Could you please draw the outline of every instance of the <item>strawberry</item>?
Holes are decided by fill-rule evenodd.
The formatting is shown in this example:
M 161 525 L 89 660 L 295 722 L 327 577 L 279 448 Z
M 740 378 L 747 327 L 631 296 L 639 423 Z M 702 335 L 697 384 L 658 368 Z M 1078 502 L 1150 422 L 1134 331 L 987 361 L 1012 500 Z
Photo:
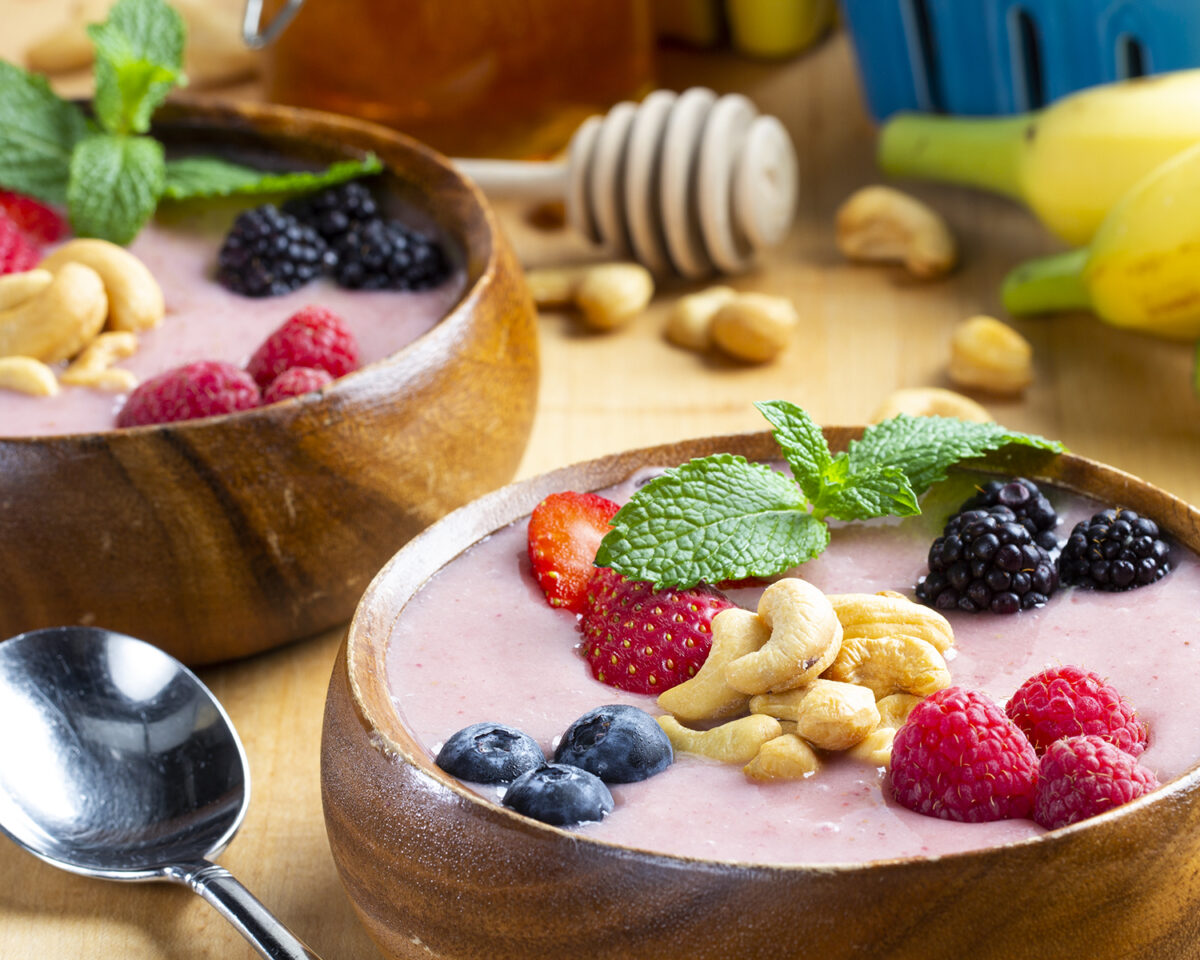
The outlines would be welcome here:
M 10 217 L 0 209 L 0 275 L 23 272 L 33 269 L 41 258 L 41 251 Z
M 550 605 L 578 613 L 583 610 L 588 584 L 595 569 L 593 564 L 600 542 L 608 530 L 609 521 L 619 509 L 619 504 L 595 494 L 567 491 L 549 495 L 533 510 L 528 527 L 528 551 L 534 574 Z
M 608 568 L 597 568 L 588 587 L 585 608 L 579 626 L 584 638 L 583 650 L 594 677 L 601 682 L 635 693 L 658 694 L 692 677 L 704 662 L 711 646 L 711 620 L 722 610 L 734 606 L 719 590 L 704 584 L 686 589 L 655 590 L 651 584 L 627 579 Z
M 64 219 L 53 209 L 27 196 L 10 191 L 0 190 L 0 208 L 34 244 L 41 246 L 55 243 L 65 236 L 67 229 Z

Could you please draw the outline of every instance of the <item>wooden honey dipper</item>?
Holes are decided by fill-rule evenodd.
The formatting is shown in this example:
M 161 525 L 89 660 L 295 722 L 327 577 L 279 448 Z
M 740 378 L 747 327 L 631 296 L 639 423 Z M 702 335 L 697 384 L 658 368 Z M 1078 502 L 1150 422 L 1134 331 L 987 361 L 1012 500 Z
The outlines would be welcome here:
M 565 200 L 568 223 L 594 243 L 607 245 L 616 255 L 631 255 L 655 272 L 700 278 L 715 272 L 734 274 L 750 269 L 758 252 L 778 245 L 786 236 L 794 218 L 799 180 L 794 146 L 777 118 L 760 114 L 748 98 L 738 94 L 719 96 L 706 88 L 692 88 L 680 94 L 660 89 L 638 104 L 624 102 L 584 122 L 571 139 L 565 162 L 521 162 L 463 159 L 454 162 L 488 194 L 534 200 Z

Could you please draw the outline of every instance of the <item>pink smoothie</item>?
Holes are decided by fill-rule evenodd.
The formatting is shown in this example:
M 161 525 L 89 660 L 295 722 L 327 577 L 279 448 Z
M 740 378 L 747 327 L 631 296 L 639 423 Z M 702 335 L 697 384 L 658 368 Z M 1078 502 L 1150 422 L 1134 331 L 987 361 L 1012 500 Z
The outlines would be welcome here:
M 303 306 L 317 304 L 340 314 L 359 341 L 362 365 L 382 359 L 431 329 L 453 306 L 463 293 L 464 279 L 460 272 L 434 290 L 419 292 L 362 292 L 343 289 L 323 279 L 284 296 L 251 299 L 228 291 L 213 280 L 220 243 L 232 217 L 231 212 L 216 223 L 211 215 L 200 218 L 177 216 L 169 226 L 151 222 L 128 248 L 145 263 L 163 289 L 167 313 L 161 327 L 140 333 L 138 353 L 118 364 L 143 380 L 172 367 L 198 360 L 225 360 L 243 366 L 263 339 Z M 35 397 L 0 390 L 0 436 L 32 436 L 109 430 L 115 427 L 115 416 L 126 397 L 88 388 L 64 386 L 56 397 Z
M 574 614 L 549 608 L 531 574 L 526 553 L 526 522 L 521 520 L 472 547 L 431 579 L 405 608 L 390 637 L 388 669 L 394 704 L 404 724 L 433 756 L 448 735 L 475 721 L 502 722 L 527 731 L 551 754 L 561 732 L 583 712 L 605 703 L 628 703 L 659 715 L 653 698 L 620 691 L 594 681 L 579 651 Z M 678 753 L 672 768 L 644 782 L 612 788 L 617 809 L 603 821 L 577 828 L 581 835 L 678 856 L 765 863 L 848 863 L 966 851 L 1038 835 L 1043 829 L 1026 819 L 967 825 L 923 816 L 898 806 L 887 795 L 884 772 L 847 756 L 829 754 L 819 772 L 805 780 L 765 784 L 749 781 L 738 767 Z M 1150 727 L 1150 743 L 1141 760 L 1166 783 L 1200 761 L 1200 726 L 1194 718 L 1195 691 L 1200 688 L 1200 561 L 1177 547 L 1174 570 L 1155 585 L 1117 595 L 1063 588 L 1043 608 L 1010 616 L 950 613 L 957 644 L 947 657 L 954 683 L 983 691 L 1003 704 L 1021 682 L 1048 665 L 1077 664 L 1105 676 L 1135 705 Z M 930 494 L 921 517 L 844 526 L 835 530 L 829 550 L 797 572 L 829 593 L 899 590 L 911 597 L 930 543 L 947 516 L 971 491 L 971 477 L 959 475 Z M 1059 539 L 1099 505 L 1048 489 L 1061 520 Z M 738 590 L 730 598 L 753 609 L 758 591 Z M 607 494 L 620 502 L 633 491 L 632 481 Z M 479 788 L 494 800 L 502 795 L 497 788 Z

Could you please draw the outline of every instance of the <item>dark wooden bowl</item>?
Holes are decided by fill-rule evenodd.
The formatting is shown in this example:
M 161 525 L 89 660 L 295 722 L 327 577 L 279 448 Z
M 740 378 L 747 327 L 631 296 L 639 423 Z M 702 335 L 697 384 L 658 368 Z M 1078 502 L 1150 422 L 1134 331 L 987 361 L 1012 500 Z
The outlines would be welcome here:
M 1100 960 L 1104 958 L 1195 958 L 1200 948 L 1200 770 L 1194 770 L 1140 801 L 1072 827 L 985 851 L 851 866 L 752 866 L 652 854 L 605 843 L 525 819 L 470 792 L 434 766 L 399 720 L 386 687 L 385 648 L 393 622 L 425 579 L 479 538 L 527 513 L 546 494 L 563 489 L 593 490 L 619 482 L 640 466 L 670 464 L 724 450 L 763 460 L 777 453 L 768 434 L 703 439 L 604 458 L 505 487 L 452 514 L 403 548 L 374 580 L 359 607 L 331 678 L 322 742 L 322 790 L 328 836 L 340 876 L 360 917 L 386 957 L 512 960 L 571 958 L 777 960 L 782 957 L 1034 960 Z M 1147 512 L 1192 550 L 1200 550 L 1200 512 L 1133 477 L 1077 456 L 1006 459 L 1004 468 Z M 857 431 L 840 427 L 825 431 L 836 450 Z
M 384 188 L 436 226 L 456 250 L 468 278 L 462 299 L 431 331 L 387 358 L 338 380 L 322 392 L 252 411 L 197 421 L 101 433 L 0 440 L 0 636 L 57 624 L 91 623 L 142 637 L 194 665 L 239 657 L 346 622 L 369 580 L 402 543 L 450 510 L 510 480 L 523 452 L 534 413 L 538 376 L 535 314 L 518 265 L 482 195 L 437 153 L 382 127 L 301 110 L 257 106 L 173 106 L 159 111 L 155 132 L 173 149 L 262 157 L 269 162 L 322 164 L 374 151 L 385 163 Z

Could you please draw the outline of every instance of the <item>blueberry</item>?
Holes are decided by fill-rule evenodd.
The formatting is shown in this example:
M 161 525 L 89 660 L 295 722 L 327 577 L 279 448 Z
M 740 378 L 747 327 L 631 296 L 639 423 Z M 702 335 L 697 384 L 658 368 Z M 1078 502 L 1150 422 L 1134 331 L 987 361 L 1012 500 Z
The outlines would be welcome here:
M 454 733 L 441 748 L 435 761 L 440 768 L 460 779 L 477 783 L 508 783 L 545 763 L 545 757 L 540 747 L 530 736 L 516 729 L 496 723 L 476 723 Z
M 594 774 L 607 783 L 628 783 L 643 780 L 666 769 L 674 759 L 670 742 L 663 730 L 649 714 L 635 707 L 624 705 L 606 705 L 588 712 L 574 722 L 564 734 L 555 754 L 555 762 L 577 766 Z
M 598 777 L 577 767 L 555 763 L 544 765 L 526 772 L 508 787 L 503 798 L 503 804 L 524 815 L 552 825 L 567 826 L 587 821 L 599 820 L 612 811 L 614 804 L 610 791 Z

